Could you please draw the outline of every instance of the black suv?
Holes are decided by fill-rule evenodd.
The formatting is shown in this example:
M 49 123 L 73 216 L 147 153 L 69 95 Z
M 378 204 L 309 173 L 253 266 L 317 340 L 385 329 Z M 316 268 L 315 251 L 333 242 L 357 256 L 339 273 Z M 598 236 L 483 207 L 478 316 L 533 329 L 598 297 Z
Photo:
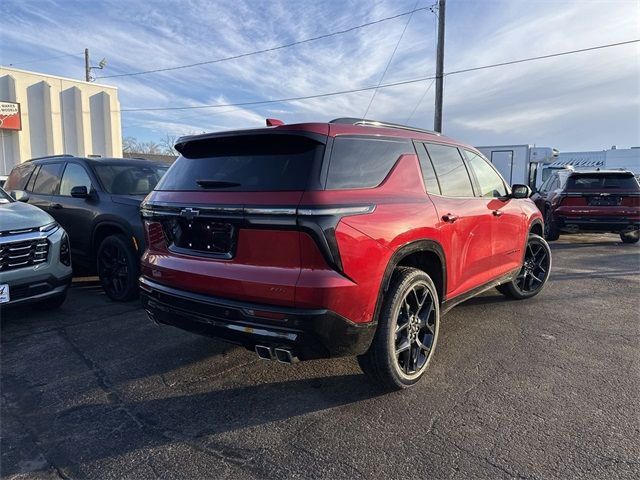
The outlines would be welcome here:
M 62 225 L 69 235 L 74 266 L 80 265 L 92 273 L 97 271 L 103 287 L 110 298 L 117 301 L 132 300 L 138 293 L 139 258 L 145 247 L 143 230 L 139 213 L 139 205 L 144 198 L 155 186 L 169 166 L 141 159 L 101 158 L 86 158 L 67 155 L 61 155 L 34 159 L 14 167 L 7 181 L 5 190 L 15 195 L 15 191 L 27 191 L 28 202 L 43 209 Z

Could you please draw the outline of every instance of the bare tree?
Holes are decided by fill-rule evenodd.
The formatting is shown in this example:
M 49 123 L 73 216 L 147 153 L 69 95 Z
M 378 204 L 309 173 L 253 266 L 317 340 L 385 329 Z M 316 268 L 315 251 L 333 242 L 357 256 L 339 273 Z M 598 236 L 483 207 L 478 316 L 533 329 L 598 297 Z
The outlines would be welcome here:
M 138 140 L 134 137 L 129 136 L 123 138 L 123 152 L 126 153 L 140 153 L 139 150 L 139 144 Z
M 173 148 L 176 142 L 178 137 L 176 135 L 172 135 L 167 133 L 163 139 L 159 143 L 163 154 L 177 156 L 177 151 Z

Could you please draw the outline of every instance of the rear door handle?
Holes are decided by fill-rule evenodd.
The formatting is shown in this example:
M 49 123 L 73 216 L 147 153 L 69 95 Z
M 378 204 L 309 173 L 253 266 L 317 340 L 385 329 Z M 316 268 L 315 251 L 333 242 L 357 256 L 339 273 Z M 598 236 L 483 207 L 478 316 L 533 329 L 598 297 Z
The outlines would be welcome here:
M 460 218 L 456 215 L 449 213 L 447 214 L 442 216 L 442 220 L 449 223 L 453 223 Z
M 492 212 L 494 216 L 498 217 L 503 215 L 503 212 L 499 210 L 495 210 Z

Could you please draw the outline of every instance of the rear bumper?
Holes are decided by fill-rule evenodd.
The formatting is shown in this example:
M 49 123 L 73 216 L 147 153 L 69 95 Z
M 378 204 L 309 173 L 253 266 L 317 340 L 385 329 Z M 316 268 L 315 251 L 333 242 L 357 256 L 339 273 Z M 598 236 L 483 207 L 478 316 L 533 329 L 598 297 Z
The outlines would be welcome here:
M 637 230 L 640 228 L 640 219 L 624 217 L 600 216 L 560 216 L 557 217 L 558 226 L 561 230 L 568 231 L 607 232 L 614 232 L 616 233 Z
M 195 333 L 216 338 L 253 349 L 257 345 L 290 349 L 294 355 L 303 360 L 332 357 L 359 355 L 366 352 L 372 342 L 376 327 L 376 323 L 356 324 L 331 311 L 323 309 L 299 309 L 235 301 L 198 294 L 171 288 L 140 276 L 141 301 L 150 318 L 155 322 L 174 326 Z M 282 317 L 278 320 L 258 316 Z

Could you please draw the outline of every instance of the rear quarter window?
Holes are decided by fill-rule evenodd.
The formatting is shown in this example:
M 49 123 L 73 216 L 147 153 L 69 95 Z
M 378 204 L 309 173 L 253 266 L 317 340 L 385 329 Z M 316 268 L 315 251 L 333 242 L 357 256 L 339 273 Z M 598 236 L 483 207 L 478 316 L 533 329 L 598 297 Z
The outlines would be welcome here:
M 328 171 L 326 188 L 331 190 L 340 189 L 352 189 L 373 188 L 381 184 L 401 155 L 406 154 L 416 154 L 411 142 L 407 140 L 401 140 L 381 139 L 365 137 L 338 137 L 334 139 Z
M 16 166 L 11 172 L 7 180 L 4 188 L 8 191 L 9 190 L 25 190 L 26 185 L 32 173 L 36 166 L 32 164 L 21 164 L 23 165 Z
M 321 162 L 325 145 L 313 139 L 298 135 L 274 134 L 262 134 L 196 140 L 185 146 L 183 153 L 170 168 L 158 184 L 156 190 L 200 191 L 211 189 L 218 191 L 300 191 L 306 188 L 315 164 Z

